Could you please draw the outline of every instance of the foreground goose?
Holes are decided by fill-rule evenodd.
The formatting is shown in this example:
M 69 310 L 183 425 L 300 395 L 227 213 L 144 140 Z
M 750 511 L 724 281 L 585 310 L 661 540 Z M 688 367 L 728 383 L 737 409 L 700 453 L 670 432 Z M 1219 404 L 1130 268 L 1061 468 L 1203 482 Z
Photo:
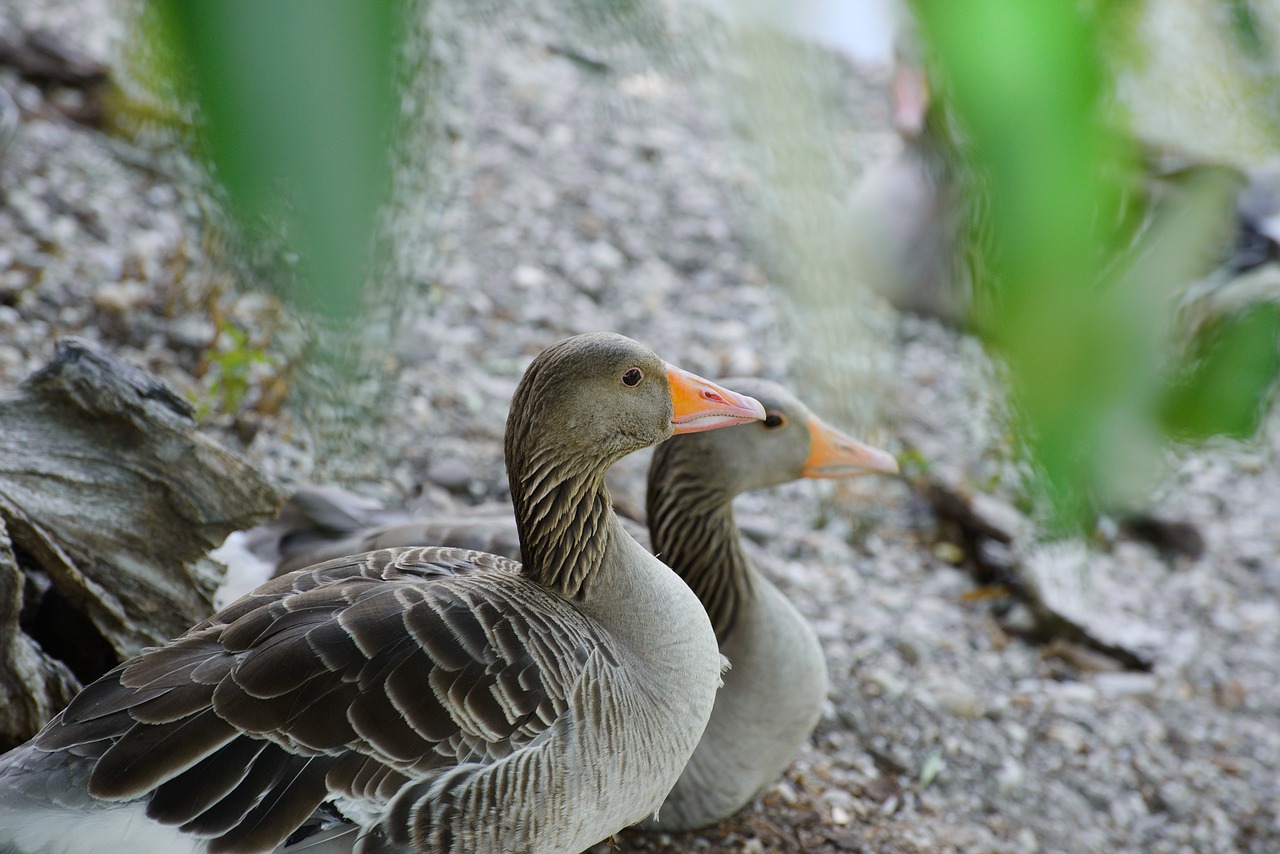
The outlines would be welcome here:
M 614 460 L 671 436 L 764 418 L 760 404 L 669 366 L 646 348 L 622 336 L 599 334 L 562 340 L 534 359 L 516 391 L 506 431 L 506 461 L 525 563 L 450 547 L 390 549 L 332 561 L 274 579 L 162 648 L 150 649 L 89 686 L 32 741 L 0 758 L 0 852 L 254 852 L 280 849 L 397 852 L 578 851 L 655 811 L 691 756 L 711 711 L 722 663 L 706 612 L 686 585 L 624 533 L 613 512 L 603 477 Z M 334 848 L 311 847 L 328 837 Z
M 746 556 L 734 519 L 732 500 L 743 492 L 805 478 L 832 478 L 898 471 L 894 457 L 857 442 L 822 422 L 786 389 L 765 379 L 725 380 L 725 384 L 762 402 L 768 416 L 762 424 L 673 438 L 656 448 L 649 473 L 647 504 L 653 551 L 691 586 L 710 615 L 722 652 L 731 662 L 710 721 L 694 756 L 657 816 L 645 826 L 665 830 L 693 829 L 723 819 L 749 803 L 779 776 L 816 724 L 828 689 L 825 661 L 816 635 L 793 606 Z M 287 541 L 285 563 L 300 567 L 316 560 L 366 548 L 427 543 L 464 543 L 477 539 L 498 548 L 515 542 L 511 517 L 494 512 L 404 522 L 401 515 L 371 510 L 353 495 L 309 489 L 290 500 L 291 514 L 272 534 L 275 544 Z M 389 516 L 393 521 L 357 529 L 361 521 L 373 523 Z M 337 541 L 319 541 L 327 530 Z

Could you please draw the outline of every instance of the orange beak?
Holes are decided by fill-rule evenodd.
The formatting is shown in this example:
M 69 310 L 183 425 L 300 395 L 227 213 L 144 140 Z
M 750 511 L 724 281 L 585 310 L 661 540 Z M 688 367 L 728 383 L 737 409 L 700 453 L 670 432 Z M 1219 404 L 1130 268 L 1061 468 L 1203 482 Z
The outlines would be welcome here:
M 674 408 L 672 422 L 676 434 L 699 432 L 731 425 L 765 420 L 765 412 L 763 406 L 753 398 L 733 392 L 668 363 L 667 371 Z
M 811 438 L 811 451 L 801 474 L 807 478 L 839 478 L 870 474 L 897 474 L 899 469 L 896 459 L 889 453 L 859 442 L 827 425 L 815 416 L 810 415 L 808 422 Z

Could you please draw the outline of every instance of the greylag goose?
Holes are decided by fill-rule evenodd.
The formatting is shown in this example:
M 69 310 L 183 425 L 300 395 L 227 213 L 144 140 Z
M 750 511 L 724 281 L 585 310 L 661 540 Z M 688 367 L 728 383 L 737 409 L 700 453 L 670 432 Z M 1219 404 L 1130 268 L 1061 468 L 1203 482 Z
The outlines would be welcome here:
M 617 458 L 680 433 L 763 419 L 761 404 L 676 369 L 637 343 L 617 335 L 596 334 L 559 341 L 534 359 L 515 392 L 506 432 L 506 461 L 525 563 L 448 547 L 391 549 L 335 560 L 274 579 L 164 646 L 146 651 L 90 685 L 31 741 L 0 758 L 0 851 L 254 852 L 303 848 L 328 837 L 357 852 L 578 851 L 655 811 L 679 776 L 710 715 L 722 663 L 706 611 L 678 577 L 625 534 L 613 512 L 603 475 Z
M 790 392 L 768 380 L 743 378 L 723 383 L 761 401 L 767 414 L 764 423 L 702 434 L 674 437 L 656 448 L 649 472 L 647 504 L 653 551 L 692 587 L 711 617 L 722 652 L 731 662 L 709 723 L 694 756 L 650 828 L 666 830 L 692 829 L 723 819 L 750 802 L 780 775 L 816 724 L 828 689 L 825 662 L 817 637 L 796 609 L 747 557 L 734 518 L 732 500 L 741 493 L 802 478 L 829 478 L 898 471 L 893 456 L 862 444 L 826 425 Z M 281 561 L 296 566 L 366 547 L 480 541 L 500 546 L 515 541 L 511 516 L 492 513 L 402 521 L 403 514 L 370 510 L 358 497 L 321 489 L 308 489 L 290 501 L 291 515 L 274 534 L 273 544 L 291 540 L 299 549 Z M 317 542 L 327 529 L 337 536 L 335 541 Z M 358 531 L 359 523 L 392 520 Z
M 863 278 L 899 310 L 933 318 L 966 329 L 972 302 L 973 266 L 979 261 L 969 249 L 983 239 L 981 211 L 986 190 L 982 177 L 971 167 L 968 141 L 954 114 L 931 88 L 923 54 L 913 27 L 905 24 L 894 40 L 894 66 L 889 88 L 893 129 L 900 147 L 894 155 L 869 166 L 846 200 L 850 221 L 850 238 Z
M 722 652 L 731 661 L 709 722 L 696 751 L 656 817 L 645 820 L 645 828 L 678 831 L 702 827 L 728 817 L 752 801 L 782 774 L 797 750 L 817 725 L 828 688 L 826 662 L 816 633 L 786 597 L 749 559 L 741 542 L 731 503 L 740 493 L 804 478 L 838 478 L 899 471 L 892 455 L 862 444 L 824 423 L 788 391 L 765 379 L 724 380 L 727 385 L 759 399 L 768 413 L 764 423 L 725 432 L 720 442 L 713 435 L 681 437 L 656 447 L 649 473 L 647 506 L 652 548 L 695 592 L 710 616 Z

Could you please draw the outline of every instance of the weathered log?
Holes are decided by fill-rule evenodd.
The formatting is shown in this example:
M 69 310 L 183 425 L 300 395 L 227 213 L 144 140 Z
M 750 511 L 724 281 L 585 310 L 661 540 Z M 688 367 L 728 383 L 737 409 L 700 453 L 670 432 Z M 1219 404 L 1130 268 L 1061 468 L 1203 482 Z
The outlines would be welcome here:
M 1039 643 L 1061 641 L 1103 654 L 1127 669 L 1147 671 L 1153 667 L 1155 654 L 1165 639 L 1159 630 L 1108 602 L 1107 583 L 1099 578 L 1092 585 L 1085 583 L 1090 576 L 1107 573 L 1109 582 L 1118 584 L 1115 558 L 1092 549 L 1081 539 L 1047 543 L 1038 541 L 1036 527 L 1012 505 L 974 489 L 926 474 L 913 482 L 916 490 L 929 504 L 947 535 L 957 540 L 963 561 L 978 584 L 1003 592 L 1019 605 L 1000 613 L 1005 630 Z
M 21 630 L 20 621 L 24 597 L 25 579 L 19 567 L 1 515 L 0 518 L 0 688 L 4 693 L 4 702 L 0 704 L 0 750 L 26 736 L 70 701 L 81 686 L 67 667 L 44 653 L 39 645 Z
M 212 613 L 212 598 L 224 569 L 204 556 L 233 531 L 261 523 L 273 514 L 283 494 L 249 463 L 198 431 L 189 405 L 157 378 L 81 340 L 63 339 L 53 360 L 0 402 L 0 524 L 0 622 L 0 745 L 26 739 L 85 682 L 146 646 L 162 643 Z

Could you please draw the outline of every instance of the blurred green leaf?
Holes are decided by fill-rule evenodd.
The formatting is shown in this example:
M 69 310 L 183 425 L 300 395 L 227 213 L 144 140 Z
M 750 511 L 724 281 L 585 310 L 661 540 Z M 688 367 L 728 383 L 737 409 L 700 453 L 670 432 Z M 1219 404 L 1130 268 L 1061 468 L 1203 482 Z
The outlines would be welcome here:
M 1161 427 L 1186 436 L 1246 435 L 1258 425 L 1259 401 L 1276 372 L 1274 316 L 1263 310 L 1225 328 L 1174 389 L 1162 394 L 1173 295 L 1206 272 L 1233 219 L 1234 176 L 1205 169 L 1159 187 L 1138 156 L 1139 148 L 1119 124 L 1105 47 L 1126 44 L 1134 7 L 1122 4 L 1118 13 L 1094 3 L 1091 13 L 1074 0 L 1009 3 L 998 0 L 917 0 L 913 4 L 961 126 L 983 198 L 970 200 L 976 327 L 1007 364 L 1022 438 L 1051 509 L 1050 528 L 1060 533 L 1092 527 L 1099 506 L 1141 490 L 1156 470 Z
M 157 0 L 157 6 L 192 95 L 200 105 L 208 153 L 240 219 L 249 223 L 262 219 L 284 221 L 305 288 L 298 296 L 304 307 L 330 318 L 346 318 L 360 311 L 360 291 L 368 274 L 377 212 L 389 190 L 390 161 L 388 149 L 395 108 L 393 80 L 395 36 L 402 10 L 398 2 L 356 3 L 332 0 Z
M 942 0 L 920 0 L 915 5 L 923 31 L 939 58 L 954 108 L 962 118 L 987 194 L 984 205 L 974 204 L 975 216 L 985 216 L 975 281 L 978 326 L 1006 359 L 1023 423 L 1023 436 L 1044 475 L 1044 486 L 1060 522 L 1071 528 L 1089 524 L 1093 460 L 1104 440 L 1110 408 L 1145 380 L 1152 355 L 1143 348 L 1144 334 L 1132 328 L 1134 294 L 1105 287 L 1102 271 L 1133 229 L 1124 191 L 1133 181 L 1134 157 L 1126 141 L 1105 123 L 1102 100 L 1105 80 L 1094 19 L 1084 17 L 1072 0 L 1045 0 L 1030 5 L 983 0 L 959 4 Z
M 1280 306 L 1270 303 L 1257 306 L 1240 317 L 1224 321 L 1205 334 L 1179 379 L 1166 389 L 1161 412 L 1163 426 L 1169 434 L 1179 438 L 1197 440 L 1218 434 L 1245 439 L 1257 430 L 1263 411 L 1264 400 L 1280 371 Z

